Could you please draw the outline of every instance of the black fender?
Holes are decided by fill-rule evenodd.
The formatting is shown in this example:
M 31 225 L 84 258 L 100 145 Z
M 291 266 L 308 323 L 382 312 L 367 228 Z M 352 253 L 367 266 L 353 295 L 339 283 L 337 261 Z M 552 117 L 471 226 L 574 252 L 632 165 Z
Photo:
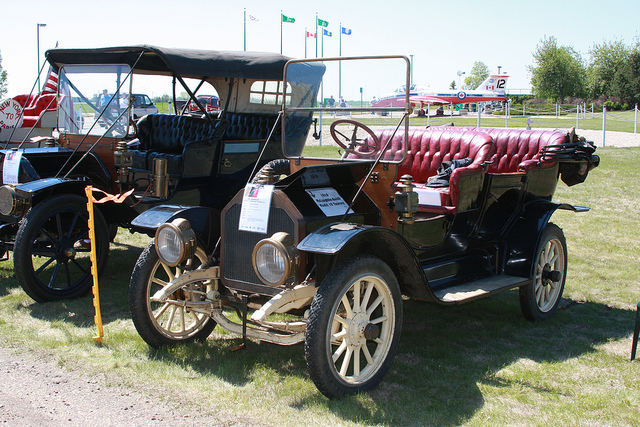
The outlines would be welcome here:
M 323 227 L 305 237 L 297 246 L 298 250 L 315 255 L 317 273 L 316 278 L 320 284 L 325 276 L 338 262 L 358 254 L 370 254 L 378 257 L 387 263 L 397 277 L 403 294 L 416 298 L 437 301 L 430 289 L 427 279 L 418 259 L 408 243 L 402 236 L 389 228 L 349 223 L 334 223 Z
M 192 228 L 195 233 L 199 243 L 207 252 L 214 248 L 220 236 L 220 225 L 221 211 L 212 208 L 199 206 L 194 207 L 175 205 L 160 205 L 147 210 L 136 217 L 131 223 L 134 230 L 140 232 L 153 236 L 158 227 L 165 223 L 170 222 L 178 218 L 183 218 L 188 220 Z
M 84 180 L 80 180 L 57 178 L 45 178 L 16 185 L 15 188 L 17 195 L 25 199 L 29 200 L 32 206 L 45 200 L 60 194 L 75 194 L 84 196 L 86 186 L 91 184 Z
M 550 220 L 554 212 L 559 209 L 570 210 L 576 212 L 585 212 L 590 209 L 587 207 L 577 206 L 561 203 L 556 203 L 544 200 L 538 200 L 526 205 L 522 213 L 506 233 L 505 238 L 506 247 L 504 264 L 505 274 L 510 275 L 524 277 L 531 277 L 533 273 L 535 253 L 539 243 L 542 234 Z

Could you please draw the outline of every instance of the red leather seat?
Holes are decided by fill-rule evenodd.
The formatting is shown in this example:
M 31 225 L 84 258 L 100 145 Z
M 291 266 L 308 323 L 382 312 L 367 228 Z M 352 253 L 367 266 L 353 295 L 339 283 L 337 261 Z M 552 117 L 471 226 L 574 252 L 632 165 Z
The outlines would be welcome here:
M 452 129 L 481 131 L 491 136 L 494 142 L 495 152 L 491 158 L 490 173 L 508 173 L 527 172 L 533 168 L 546 168 L 555 166 L 555 162 L 549 161 L 542 161 L 540 157 L 540 151 L 543 147 L 564 144 L 567 138 L 565 132 L 553 130 L 527 130 L 511 128 L 485 128 L 441 126 L 428 129 Z
M 24 108 L 23 119 L 23 127 L 34 127 L 32 126 L 40 127 L 41 125 L 38 120 L 45 111 L 55 111 L 57 107 L 56 94 L 40 94 L 28 107 Z
M 481 172 L 483 163 L 489 159 L 493 153 L 493 145 L 491 137 L 483 132 L 459 130 L 453 129 L 422 129 L 409 131 L 408 135 L 409 139 L 407 157 L 404 162 L 400 165 L 397 180 L 403 175 L 408 174 L 412 176 L 421 200 L 420 210 L 431 211 L 456 212 L 459 195 L 459 186 L 460 178 L 466 175 Z M 465 158 L 472 158 L 472 163 L 468 166 L 455 169 L 451 175 L 449 187 L 433 188 L 424 186 L 429 178 L 437 175 L 438 167 L 445 161 L 450 161 Z M 398 161 L 402 158 L 403 132 L 394 136 L 384 155 L 384 160 L 393 160 Z M 392 130 L 384 130 L 377 134 L 382 147 L 387 146 Z M 440 200 L 437 204 L 438 195 Z

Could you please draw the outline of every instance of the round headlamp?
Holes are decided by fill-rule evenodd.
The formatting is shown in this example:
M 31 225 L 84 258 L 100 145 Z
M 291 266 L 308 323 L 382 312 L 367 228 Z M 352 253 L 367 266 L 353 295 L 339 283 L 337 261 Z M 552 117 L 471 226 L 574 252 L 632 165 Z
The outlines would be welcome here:
M 28 200 L 21 197 L 17 194 L 13 186 L 9 185 L 4 185 L 0 187 L 0 214 L 7 216 L 13 216 L 20 217 L 28 210 L 29 206 Z
M 295 275 L 295 268 L 297 264 L 299 256 L 292 237 L 288 233 L 282 232 L 278 232 L 269 238 L 259 241 L 254 248 L 252 258 L 253 268 L 259 279 L 265 284 L 271 286 L 279 286 Z
M 193 256 L 196 245 L 196 237 L 194 232 L 191 228 L 189 221 L 182 218 L 178 218 L 169 223 L 164 223 L 157 229 L 155 237 L 155 245 L 158 256 L 163 263 L 171 267 L 174 267 Z

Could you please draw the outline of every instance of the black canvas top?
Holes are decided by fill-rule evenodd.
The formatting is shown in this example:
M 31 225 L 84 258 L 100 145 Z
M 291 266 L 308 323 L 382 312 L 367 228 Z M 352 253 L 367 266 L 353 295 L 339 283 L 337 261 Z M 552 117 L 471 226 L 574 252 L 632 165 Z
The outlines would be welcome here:
M 282 80 L 284 65 L 290 58 L 279 54 L 262 52 L 223 51 L 169 48 L 145 45 L 116 47 L 73 49 L 51 49 L 46 52 L 46 58 L 56 71 L 62 66 L 73 64 L 127 64 L 135 69 L 136 74 L 171 75 L 175 74 L 184 77 L 201 79 L 207 77 L 249 78 L 271 80 Z

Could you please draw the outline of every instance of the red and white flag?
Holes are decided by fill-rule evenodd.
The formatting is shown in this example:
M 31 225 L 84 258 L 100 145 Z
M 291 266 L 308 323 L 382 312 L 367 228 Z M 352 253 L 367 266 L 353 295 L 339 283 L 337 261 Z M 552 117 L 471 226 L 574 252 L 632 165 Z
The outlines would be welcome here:
M 316 38 L 316 34 L 314 31 L 313 33 L 308 31 L 306 31 L 306 37 L 311 38 Z

